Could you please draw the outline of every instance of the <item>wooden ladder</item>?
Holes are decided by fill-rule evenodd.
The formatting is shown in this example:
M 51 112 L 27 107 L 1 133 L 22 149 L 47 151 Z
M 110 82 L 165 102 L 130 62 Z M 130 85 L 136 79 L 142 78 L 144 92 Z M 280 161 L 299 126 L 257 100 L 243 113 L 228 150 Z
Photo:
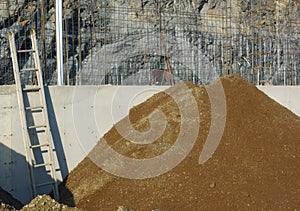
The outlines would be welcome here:
M 13 32 L 9 32 L 8 35 L 10 45 L 10 49 L 13 66 L 15 83 L 16 83 L 17 95 L 20 113 L 23 135 L 26 154 L 26 158 L 29 168 L 32 192 L 33 197 L 35 197 L 39 194 L 42 187 L 51 186 L 55 200 L 59 200 L 59 195 L 55 169 L 53 140 L 52 138 L 49 121 L 42 75 L 36 38 L 36 34 L 35 30 L 31 30 L 30 34 L 31 42 L 31 49 L 17 50 L 16 51 L 15 36 Z M 34 68 L 19 69 L 18 54 L 25 54 L 23 53 L 32 54 L 34 61 Z M 26 72 L 33 72 L 36 77 L 34 84 L 30 86 L 23 83 L 22 82 L 21 74 Z M 46 175 L 47 180 L 37 184 L 35 178 L 37 176 L 37 172 L 41 172 Z M 39 102 L 34 104 L 32 97 L 30 100 L 30 92 L 32 96 L 35 93 L 39 95 Z M 35 139 L 29 134 L 33 134 L 37 135 Z M 40 117 L 38 121 L 36 112 Z M 26 103 L 24 100 L 26 98 Z

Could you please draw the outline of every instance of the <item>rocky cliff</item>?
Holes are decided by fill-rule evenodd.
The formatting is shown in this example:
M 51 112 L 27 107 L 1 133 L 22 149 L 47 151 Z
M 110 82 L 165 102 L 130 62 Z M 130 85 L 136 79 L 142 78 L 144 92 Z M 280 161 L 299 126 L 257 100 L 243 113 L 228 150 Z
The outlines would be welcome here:
M 300 4 L 298 0 L 233 0 L 229 1 L 221 0 L 170 0 L 166 1 L 154 0 L 107 0 L 97 1 L 75 0 L 66 0 L 64 4 L 63 22 L 64 26 L 64 67 L 66 84 L 148 84 L 152 71 L 166 68 L 166 60 L 170 59 L 172 70 L 176 81 L 183 80 L 205 85 L 220 75 L 234 73 L 239 73 L 251 83 L 268 84 L 299 84 L 300 76 L 299 52 Z M 18 47 L 26 47 L 28 42 L 26 36 L 31 28 L 37 29 L 45 81 L 49 84 L 56 84 L 55 23 L 55 14 L 54 1 L 20 1 L 16 4 L 12 2 L 0 1 L 1 22 L 0 27 L 0 40 L 1 44 L 0 57 L 1 84 L 13 83 L 13 79 L 7 39 L 7 30 L 14 30 L 17 35 Z M 26 55 L 21 58 L 21 66 L 28 66 L 31 61 L 30 56 Z M 31 79 L 27 74 L 24 78 Z

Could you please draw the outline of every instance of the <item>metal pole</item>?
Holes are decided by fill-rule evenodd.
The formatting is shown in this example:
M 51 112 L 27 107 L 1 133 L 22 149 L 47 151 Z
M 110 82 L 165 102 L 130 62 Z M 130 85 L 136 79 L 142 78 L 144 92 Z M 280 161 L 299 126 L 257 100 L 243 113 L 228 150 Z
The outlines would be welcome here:
M 78 70 L 77 74 L 78 76 L 76 81 L 76 85 L 81 85 L 82 83 L 82 63 L 81 46 L 81 27 L 80 29 L 81 23 L 81 19 L 80 12 L 81 8 L 80 4 L 81 6 L 81 2 L 82 1 L 78 0 L 78 7 L 77 14 L 78 18 L 77 22 L 78 26 L 78 38 L 77 36 L 78 42 Z
M 56 0 L 56 49 L 57 73 L 57 84 L 58 86 L 62 86 L 64 84 L 63 75 L 63 46 L 62 27 L 62 0 Z
M 45 27 L 46 23 L 45 10 L 45 1 L 43 0 L 41 0 L 41 12 L 42 24 L 41 29 L 42 27 L 42 42 L 43 46 L 42 50 L 43 62 L 43 67 L 42 67 L 44 74 L 43 73 L 43 78 L 44 84 L 47 84 L 48 79 L 47 64 L 47 58 L 46 41 L 46 31 Z

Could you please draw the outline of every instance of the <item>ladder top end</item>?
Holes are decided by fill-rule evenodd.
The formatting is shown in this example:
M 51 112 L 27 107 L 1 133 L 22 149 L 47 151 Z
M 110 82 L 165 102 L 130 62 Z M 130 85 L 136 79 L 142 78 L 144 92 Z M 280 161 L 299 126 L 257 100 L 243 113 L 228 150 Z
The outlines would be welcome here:
M 13 31 L 9 31 L 8 34 L 10 36 L 11 36 L 15 33 Z
M 35 30 L 33 29 L 31 29 L 30 34 L 32 35 L 36 34 Z

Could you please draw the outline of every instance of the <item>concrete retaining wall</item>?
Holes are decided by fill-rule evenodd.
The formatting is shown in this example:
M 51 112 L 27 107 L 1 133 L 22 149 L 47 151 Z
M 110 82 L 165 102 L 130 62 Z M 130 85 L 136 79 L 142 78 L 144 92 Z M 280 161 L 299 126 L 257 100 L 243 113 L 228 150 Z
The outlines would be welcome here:
M 128 114 L 129 109 L 150 97 L 152 95 L 168 87 L 156 86 L 82 86 L 80 87 L 52 87 L 46 88 L 46 95 L 53 138 L 59 165 L 59 171 L 57 171 L 57 177 L 61 180 L 81 161 L 103 135 L 117 122 Z M 31 192 L 26 161 L 18 107 L 15 86 L 0 86 L 0 114 L 1 118 L 0 125 L 0 186 L 11 193 L 17 199 L 25 203 L 31 201 L 30 192 Z M 300 87 L 273 87 L 257 87 L 262 91 L 300 116 Z M 30 96 L 31 100 L 35 101 L 35 96 Z M 46 192 L 50 189 L 44 189 L 40 191 Z M 39 177 L 40 180 L 44 179 Z
M 127 115 L 130 108 L 144 101 L 155 93 L 168 88 L 164 86 L 153 87 L 145 86 L 97 86 L 83 86 L 79 87 L 46 87 L 46 95 L 50 122 L 55 148 L 55 152 L 58 158 L 57 162 L 57 177 L 61 180 L 82 160 L 97 142 L 114 124 Z M 22 132 L 21 128 L 20 117 L 15 86 L 0 86 L 0 114 L 1 118 L 0 125 L 0 186 L 6 190 L 23 203 L 28 203 L 31 199 L 31 191 L 25 155 Z M 42 173 L 38 173 L 36 184 L 47 179 Z M 37 105 L 38 98 L 31 94 L 29 97 L 30 101 Z M 42 193 L 48 193 L 51 188 L 47 187 L 39 191 Z

